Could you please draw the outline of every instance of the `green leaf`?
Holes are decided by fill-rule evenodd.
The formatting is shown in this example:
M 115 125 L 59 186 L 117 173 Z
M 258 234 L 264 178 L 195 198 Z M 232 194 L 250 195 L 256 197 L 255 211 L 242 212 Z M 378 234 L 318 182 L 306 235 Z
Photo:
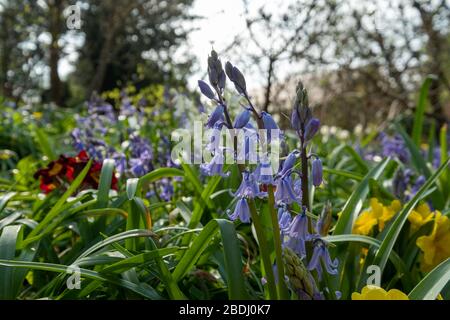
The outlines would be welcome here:
M 381 245 L 381 241 L 377 239 L 367 236 L 351 234 L 347 234 L 343 235 L 331 236 L 324 237 L 324 240 L 331 243 L 350 242 L 355 242 L 367 244 L 379 248 Z M 398 272 L 406 276 L 408 273 L 407 269 L 402 259 L 398 255 L 394 250 L 389 257 L 392 262 L 396 268 Z
M 228 284 L 228 293 L 230 299 L 244 299 L 248 298 L 248 294 L 245 288 L 245 280 L 243 276 L 243 269 L 241 253 L 234 225 L 232 222 L 222 219 L 214 219 L 208 223 L 194 240 L 189 248 L 178 263 L 172 274 L 174 280 L 178 282 L 192 269 L 203 252 L 210 244 L 213 237 L 220 231 L 224 252 Z
M 4 194 L 0 197 L 0 215 L 4 209 L 5 209 L 7 204 L 17 193 L 15 192 L 8 192 Z
M 203 186 L 198 176 L 193 170 L 190 165 L 185 164 L 181 164 L 182 168 L 183 168 L 185 177 L 194 185 L 195 192 L 196 192 L 198 196 L 202 196 Z M 214 206 L 211 199 L 207 198 L 208 199 L 203 199 L 206 201 L 207 205 L 209 208 L 213 208 Z
M 377 179 L 380 177 L 390 160 L 390 158 L 386 158 L 375 167 L 369 171 L 362 181 L 359 184 L 346 203 L 343 209 L 340 217 L 337 222 L 334 230 L 333 235 L 346 234 L 350 234 L 352 231 L 354 222 L 362 208 L 364 202 L 367 196 L 369 189 L 369 181 L 372 179 Z
M 49 160 L 55 160 L 56 156 L 51 145 L 49 138 L 45 132 L 41 129 L 35 126 L 34 130 L 36 139 L 40 148 L 42 152 L 48 159 Z
M 450 257 L 444 261 L 427 274 L 416 286 L 409 294 L 409 298 L 412 300 L 434 300 L 450 280 Z
M 419 148 L 409 136 L 400 124 L 396 123 L 395 126 L 396 130 L 402 137 L 405 142 L 406 145 L 411 154 L 411 159 L 413 163 L 417 170 L 427 178 L 431 176 L 431 172 L 426 163 L 421 153 Z
M 449 158 L 445 163 L 443 163 L 435 173 L 431 176 L 414 196 L 403 208 L 389 227 L 380 247 L 375 256 L 373 264 L 378 265 L 382 271 L 383 271 L 389 256 L 408 216 L 413 209 L 422 198 L 427 191 L 444 171 L 450 162 Z
M 326 173 L 340 176 L 351 179 L 357 181 L 361 181 L 364 177 L 358 174 L 353 173 L 348 171 L 342 170 L 333 169 L 324 167 L 323 170 L 324 173 Z
M 135 197 L 139 181 L 139 179 L 135 178 L 129 178 L 131 179 L 127 179 L 126 190 L 127 196 L 129 200 L 133 199 Z
M 77 260 L 88 256 L 94 252 L 106 246 L 114 243 L 120 241 L 131 238 L 142 237 L 150 237 L 155 235 L 152 231 L 148 230 L 130 230 L 123 232 L 107 238 L 97 243 L 89 248 L 78 257 Z
M 163 248 L 147 252 L 137 255 L 132 256 L 121 260 L 104 268 L 100 273 L 110 273 L 112 272 L 117 273 L 121 273 L 126 271 L 132 268 L 140 266 L 154 260 L 158 256 L 163 257 L 167 255 L 172 254 L 182 249 L 179 247 L 170 247 L 166 248 Z
M 412 139 L 414 143 L 417 147 L 420 147 L 420 142 L 421 142 L 425 110 L 426 112 L 427 100 L 428 94 L 431 83 L 437 79 L 433 76 L 428 76 L 423 83 L 420 90 L 419 100 L 416 109 L 414 122 L 412 134 Z
M 2 232 L 0 238 L 0 259 L 10 260 L 14 259 L 15 255 L 17 239 L 21 226 L 19 225 L 14 225 L 5 227 Z M 13 269 L 9 267 L 0 267 L 0 299 L 11 299 L 15 298 L 14 286 L 13 279 Z
M 108 206 L 109 198 L 109 192 L 111 188 L 111 184 L 114 171 L 114 160 L 110 159 L 105 159 L 102 166 L 99 183 L 97 197 L 98 201 L 97 202 L 97 208 L 104 208 Z
M 159 168 L 139 178 L 138 187 L 138 192 L 140 192 L 140 190 L 144 184 L 147 184 L 158 180 L 165 177 L 175 177 L 179 176 L 180 177 L 184 176 L 184 172 L 182 170 L 174 168 Z
M 125 288 L 134 292 L 146 298 L 158 300 L 163 298 L 153 288 L 148 285 L 139 285 L 129 281 L 123 279 L 113 278 L 108 277 L 100 274 L 100 273 L 86 269 L 80 268 L 80 275 L 89 279 L 109 283 Z M 7 260 L 0 260 L 0 266 L 12 267 L 17 268 L 24 268 L 36 270 L 40 270 L 61 273 L 69 273 L 69 266 L 64 265 L 47 263 L 31 262 L 27 262 Z
M 348 152 L 352 157 L 355 162 L 363 171 L 365 173 L 369 171 L 367 164 L 362 158 L 355 150 L 354 148 L 348 145 L 347 144 L 344 148 L 344 150 Z
M 205 199 L 209 199 L 215 190 L 220 181 L 222 177 L 220 176 L 213 176 L 209 181 L 202 193 L 201 198 L 202 200 L 197 201 L 194 208 L 191 219 L 188 225 L 189 228 L 196 228 L 198 225 L 200 221 L 206 204 L 203 200 Z

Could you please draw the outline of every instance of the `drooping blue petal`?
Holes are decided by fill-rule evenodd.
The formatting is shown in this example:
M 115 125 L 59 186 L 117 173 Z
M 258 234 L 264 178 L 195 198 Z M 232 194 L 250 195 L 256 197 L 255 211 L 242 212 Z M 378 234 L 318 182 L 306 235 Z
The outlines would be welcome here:
M 234 128 L 239 129 L 244 128 L 242 127 L 246 126 L 250 119 L 251 113 L 249 109 L 245 108 L 236 118 L 234 124 Z
M 269 185 L 267 184 L 274 184 L 273 173 L 272 167 L 270 163 L 271 162 L 261 161 L 263 162 L 259 162 L 254 172 L 255 178 L 258 183 Z
M 229 214 L 230 219 L 234 221 L 235 220 L 239 218 L 240 221 L 244 223 L 249 223 L 250 221 L 250 210 L 246 199 L 245 198 L 241 198 L 237 201 L 234 212 L 230 215 Z
M 252 198 L 259 197 L 261 198 L 266 196 L 268 194 L 265 192 L 260 192 L 259 187 L 253 174 L 246 171 L 247 172 L 243 172 L 242 176 L 242 180 L 241 184 L 235 193 L 234 196 L 239 197 L 245 197 Z
M 225 158 L 222 151 L 217 151 L 209 163 L 203 164 L 200 165 L 200 169 L 201 169 L 203 173 L 209 176 L 219 175 L 225 177 L 229 175 L 229 173 L 224 173 L 223 171 L 223 167 L 225 162 Z
M 222 104 L 218 104 L 216 108 L 214 110 L 210 115 L 207 121 L 206 126 L 208 128 L 213 128 L 215 124 L 219 121 L 223 119 L 224 111 L 224 107 Z
M 286 204 L 290 204 L 294 202 L 296 202 L 300 203 L 300 201 L 299 197 L 295 194 L 293 190 L 292 179 L 290 176 L 286 176 L 278 179 L 276 183 L 275 199 L 277 202 L 281 202 Z
M 297 159 L 298 151 L 294 150 L 296 151 L 291 152 L 286 158 L 283 164 L 282 170 L 279 172 L 279 176 L 283 176 L 290 173 L 292 170 L 293 166 L 294 166 Z

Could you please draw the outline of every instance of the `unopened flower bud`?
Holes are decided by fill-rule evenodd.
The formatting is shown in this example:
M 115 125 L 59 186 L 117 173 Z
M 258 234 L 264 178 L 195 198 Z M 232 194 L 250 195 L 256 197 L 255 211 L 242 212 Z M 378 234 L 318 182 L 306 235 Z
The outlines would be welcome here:
M 311 140 L 315 135 L 317 132 L 320 126 L 320 121 L 316 118 L 311 118 L 306 125 L 304 134 L 304 138 L 306 142 Z
M 312 175 L 313 185 L 317 187 L 321 185 L 322 181 L 322 174 L 323 176 L 322 169 L 322 164 L 320 159 L 317 158 L 313 160 L 312 165 Z
M 198 80 L 198 85 L 202 94 L 209 98 L 209 99 L 213 99 L 215 98 L 215 94 L 214 93 L 210 87 L 207 83 L 201 80 Z
M 330 202 L 328 201 L 325 205 L 320 215 L 316 225 L 316 232 L 320 234 L 322 236 L 327 236 L 332 224 L 332 207 Z

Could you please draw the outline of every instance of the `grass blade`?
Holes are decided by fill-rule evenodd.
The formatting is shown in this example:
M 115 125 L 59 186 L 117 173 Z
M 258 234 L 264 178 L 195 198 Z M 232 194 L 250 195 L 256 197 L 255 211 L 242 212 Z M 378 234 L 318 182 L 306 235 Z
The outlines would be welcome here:
M 220 231 L 223 245 L 228 282 L 228 293 L 230 299 L 247 299 L 248 295 L 245 288 L 245 281 L 243 275 L 242 259 L 236 232 L 233 223 L 227 220 L 221 219 L 214 219 L 208 223 L 194 240 L 189 248 L 185 253 L 172 274 L 174 280 L 178 282 L 190 271 L 203 252 L 209 245 L 212 238 Z
M 423 83 L 421 87 L 420 92 L 418 104 L 415 113 L 414 124 L 412 134 L 412 139 L 414 143 L 417 147 L 420 147 L 421 137 L 422 139 L 422 134 L 424 119 L 427 103 L 427 99 L 430 86 L 435 79 L 436 78 L 432 76 L 428 76 Z
M 435 300 L 438 295 L 445 286 L 450 280 L 450 257 L 444 261 L 427 274 L 416 286 L 409 294 L 409 298 L 412 300 Z
M 16 225 L 5 227 L 2 232 L 0 238 L 0 259 L 10 260 L 14 259 L 15 255 L 17 239 L 21 226 Z M 13 281 L 13 269 L 9 267 L 0 267 L 0 299 L 11 299 L 15 298 L 14 293 L 15 293 Z
M 98 201 L 97 202 L 97 208 L 104 208 L 108 206 L 109 200 L 109 192 L 111 188 L 111 184 L 114 171 L 114 160 L 110 159 L 105 159 L 102 166 L 99 183 L 97 197 Z

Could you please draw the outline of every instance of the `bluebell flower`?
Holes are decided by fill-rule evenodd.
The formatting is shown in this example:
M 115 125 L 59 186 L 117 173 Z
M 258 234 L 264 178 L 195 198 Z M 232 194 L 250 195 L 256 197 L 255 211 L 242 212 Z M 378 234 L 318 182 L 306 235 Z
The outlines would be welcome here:
M 216 122 L 213 127 L 210 137 L 209 142 L 206 146 L 207 150 L 214 153 L 215 152 L 219 150 L 222 135 L 222 131 L 223 123 L 221 122 Z
M 410 154 L 408 150 L 402 137 L 398 135 L 396 135 L 392 138 L 383 133 L 380 134 L 382 148 L 382 152 L 383 156 L 388 157 L 388 156 L 393 157 L 397 157 L 400 161 L 404 163 L 408 163 L 410 159 Z
M 309 262 L 308 266 L 308 270 L 313 271 L 311 270 L 316 270 L 320 280 L 322 277 L 322 262 L 328 274 L 334 275 L 337 274 L 338 261 L 336 258 L 332 261 L 325 241 L 319 238 L 318 238 L 313 241 L 314 248 L 312 257 Z
M 310 235 L 308 231 L 308 218 L 305 212 L 305 210 L 303 210 L 303 212 L 298 214 L 293 218 L 291 223 L 289 226 L 288 231 L 288 235 L 292 238 L 297 238 L 305 240 L 308 240 Z
M 268 142 L 270 142 L 272 139 L 272 134 L 271 130 L 279 130 L 279 128 L 278 126 L 272 117 L 269 113 L 263 111 L 262 113 L 261 111 L 262 122 L 263 120 L 264 127 L 267 131 Z
M 280 171 L 278 175 L 282 177 L 291 173 L 292 169 L 296 162 L 298 154 L 298 151 L 296 150 L 292 152 L 286 157 L 286 158 L 283 164 L 282 170 Z
M 209 176 L 219 175 L 225 177 L 229 175 L 228 173 L 224 173 L 223 171 L 223 167 L 225 162 L 225 158 L 223 152 L 218 150 L 217 150 L 209 163 L 205 163 L 200 165 L 200 169 L 201 169 L 203 173 Z
M 75 149 L 79 152 L 85 149 L 85 147 L 83 141 L 82 133 L 80 129 L 78 128 L 72 129 L 71 136 L 74 141 L 74 145 Z
M 122 175 L 125 171 L 127 168 L 127 160 L 125 154 L 120 152 L 114 152 L 112 156 L 113 161 L 114 159 L 115 165 L 115 169 Z
M 299 178 L 297 179 L 295 179 L 293 185 L 293 189 L 295 194 L 298 195 L 299 198 L 301 198 L 302 194 L 302 186 L 301 179 Z
M 245 108 L 236 118 L 234 124 L 234 128 L 239 129 L 244 128 L 242 127 L 246 126 L 250 119 L 251 113 L 249 109 Z
M 174 189 L 172 181 L 170 179 L 164 178 L 159 181 L 159 183 L 161 191 L 159 194 L 160 198 L 164 201 L 170 201 L 173 195 L 174 191 Z
M 320 159 L 319 158 L 315 158 L 312 163 L 312 175 L 313 185 L 316 187 L 320 186 L 322 182 L 322 175 L 323 177 L 322 168 L 322 163 Z
M 206 126 L 208 128 L 213 128 L 215 124 L 219 121 L 223 121 L 224 111 L 224 107 L 222 104 L 218 104 L 216 108 L 214 110 L 210 115 L 207 121 Z
M 148 150 L 144 150 L 139 156 L 140 157 L 132 158 L 130 160 L 130 169 L 133 175 L 137 177 L 138 177 L 142 176 L 151 171 L 152 171 L 153 167 L 151 162 L 152 158 L 152 157 Z
M 292 217 L 290 213 L 286 208 L 285 206 L 281 206 L 278 210 L 278 220 L 281 233 L 284 235 L 286 230 L 288 230 L 289 227 L 292 221 Z
M 134 115 L 137 113 L 137 109 L 133 106 L 129 98 L 125 97 L 124 97 L 122 101 L 122 104 L 120 110 L 120 115 L 125 117 L 129 117 Z
M 415 180 L 415 181 L 411 189 L 411 196 L 414 196 L 419 190 L 423 185 L 424 183 L 425 185 L 426 180 L 425 176 L 421 175 Z
M 306 256 L 306 241 L 310 241 L 311 235 L 308 230 L 308 218 L 306 214 L 304 208 L 303 212 L 295 216 L 292 220 L 290 224 L 284 231 L 289 238 L 288 239 L 285 244 L 295 252 L 302 258 Z
M 278 179 L 277 179 L 276 183 L 275 200 L 278 202 L 282 202 L 286 204 L 290 204 L 294 202 L 296 202 L 300 203 L 300 196 L 296 195 L 293 189 L 292 180 L 293 179 L 289 176 L 285 176 Z
M 239 146 L 238 150 L 237 161 L 249 161 L 254 162 L 257 158 L 257 149 L 258 135 L 256 131 L 249 121 L 243 128 L 244 130 L 244 148 Z
M 259 162 L 254 172 L 255 179 L 258 183 L 267 185 L 270 184 L 274 185 L 273 172 L 272 167 L 270 162 L 266 160 L 267 161 L 263 161 Z
M 234 212 L 228 217 L 233 221 L 239 218 L 240 221 L 244 223 L 249 223 L 250 221 L 250 210 L 246 199 L 244 198 L 240 198 L 237 202 Z
M 236 197 L 245 197 L 252 198 L 259 197 L 261 198 L 267 196 L 267 192 L 260 192 L 258 184 L 253 174 L 246 171 L 242 173 L 242 177 L 243 177 L 240 185 L 234 195 Z

